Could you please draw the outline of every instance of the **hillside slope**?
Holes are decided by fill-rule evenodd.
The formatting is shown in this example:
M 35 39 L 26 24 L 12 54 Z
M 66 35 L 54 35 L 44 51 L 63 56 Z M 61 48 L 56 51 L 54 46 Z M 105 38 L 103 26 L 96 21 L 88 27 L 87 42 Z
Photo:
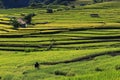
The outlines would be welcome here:
M 103 8 L 101 9 L 108 8 L 106 9 L 111 8 L 120 8 L 120 2 L 118 1 L 111 1 L 109 2 L 99 3 L 91 5 L 84 6 L 86 7 L 84 8 L 95 9 L 100 9 Z

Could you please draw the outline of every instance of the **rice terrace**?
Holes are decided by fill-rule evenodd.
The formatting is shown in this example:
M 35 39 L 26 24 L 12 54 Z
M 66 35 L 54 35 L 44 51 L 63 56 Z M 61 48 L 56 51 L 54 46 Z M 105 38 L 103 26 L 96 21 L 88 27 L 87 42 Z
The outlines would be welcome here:
M 13 0 L 8 0 L 9 2 L 5 0 L 0 0 L 0 80 L 120 80 L 120 0 L 26 0 L 28 2 L 24 2 L 25 0 L 15 0 L 16 2 L 11 1 Z

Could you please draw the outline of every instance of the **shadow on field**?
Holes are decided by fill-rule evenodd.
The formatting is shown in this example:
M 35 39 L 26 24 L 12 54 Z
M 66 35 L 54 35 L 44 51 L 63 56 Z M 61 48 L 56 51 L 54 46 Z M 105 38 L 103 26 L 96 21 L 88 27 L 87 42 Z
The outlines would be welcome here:
M 91 60 L 95 58 L 96 57 L 106 55 L 115 56 L 120 55 L 120 51 L 116 51 L 112 52 L 107 52 L 96 54 L 92 54 L 87 56 L 75 58 L 75 59 L 68 60 L 55 62 L 46 62 L 40 64 L 47 65 L 54 65 L 64 63 L 71 63 L 81 61 Z

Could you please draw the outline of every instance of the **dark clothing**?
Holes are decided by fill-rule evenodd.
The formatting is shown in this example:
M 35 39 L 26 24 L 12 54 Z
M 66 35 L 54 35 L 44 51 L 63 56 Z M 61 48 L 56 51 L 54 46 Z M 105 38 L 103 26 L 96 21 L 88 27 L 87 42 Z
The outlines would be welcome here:
M 38 69 L 39 69 L 39 65 L 40 66 L 38 62 L 37 61 L 34 65 L 35 68 Z

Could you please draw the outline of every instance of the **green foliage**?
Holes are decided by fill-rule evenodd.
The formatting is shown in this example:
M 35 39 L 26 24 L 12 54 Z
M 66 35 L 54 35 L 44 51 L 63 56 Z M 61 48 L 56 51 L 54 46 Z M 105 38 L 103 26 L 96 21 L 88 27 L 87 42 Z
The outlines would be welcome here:
M 70 10 L 70 7 L 65 7 L 64 9 L 66 10 Z
M 44 8 L 45 5 L 40 3 L 31 3 L 29 6 L 33 8 Z
M 32 18 L 32 17 L 37 16 L 33 13 L 32 13 L 25 15 L 24 20 L 25 20 L 27 24 L 31 24 Z
M 120 49 L 120 44 L 119 39 L 120 33 L 119 28 L 120 30 L 120 24 L 118 23 L 120 15 L 118 13 L 120 12 L 119 3 L 115 2 L 111 2 L 109 3 L 102 3 L 81 7 L 76 6 L 76 7 L 77 8 L 66 11 L 65 12 L 64 7 L 59 6 L 62 8 L 61 12 L 56 12 L 53 14 L 46 14 L 46 9 L 22 9 L 24 8 L 17 9 L 13 9 L 1 10 L 1 16 L 0 14 L 1 19 L 0 22 L 2 22 L 2 20 L 7 23 L 10 20 L 3 16 L 7 16 L 12 15 L 18 16 L 22 13 L 28 14 L 32 12 L 39 14 L 33 18 L 33 22 L 37 24 L 34 27 L 16 30 L 12 30 L 11 27 L 7 26 L 10 24 L 2 24 L 0 25 L 1 27 L 0 31 L 4 31 L 6 33 L 0 33 L 0 77 L 4 80 L 60 80 L 102 80 L 116 80 L 120 80 L 120 74 L 119 69 L 120 69 L 119 65 L 120 59 L 119 53 Z M 54 39 L 56 41 L 52 47 L 49 51 L 45 51 L 51 43 L 51 39 Z M 41 67 L 39 70 L 34 69 L 34 64 L 36 61 L 40 63 Z M 100 18 L 94 18 L 90 17 L 90 14 L 97 14 L 95 13 L 100 14 Z M 48 65 L 44 63 L 62 62 L 64 61 L 64 63 L 60 63 L 55 65 Z M 93 58 L 92 59 L 91 55 L 97 55 L 99 54 L 100 55 Z M 88 58 L 90 59 L 84 59 L 80 60 L 80 59 L 85 57 L 86 56 L 90 57 Z M 107 9 L 103 7 L 107 4 Z M 48 22 L 47 24 L 43 24 L 44 22 Z M 114 57 L 110 55 L 114 53 Z M 110 7 L 108 8 L 108 4 Z M 110 6 L 111 5 L 115 5 L 114 6 Z
M 46 12 L 49 13 L 53 13 L 54 12 L 53 9 L 49 8 L 48 8 Z
M 94 4 L 92 5 L 88 5 L 83 8 L 92 9 L 105 9 L 116 8 L 114 9 L 120 8 L 120 3 L 117 1 L 113 1 L 111 2 L 107 2 Z
M 93 0 L 94 3 L 99 3 L 103 2 L 103 0 Z
M 11 18 L 10 21 L 11 25 L 13 25 L 14 29 L 18 29 L 20 27 L 20 23 L 18 22 L 16 18 Z
M 61 8 L 58 8 L 57 11 L 63 11 L 65 9 Z
M 72 5 L 71 8 L 75 8 L 75 5 Z
M 56 70 L 54 74 L 57 75 L 61 75 L 66 76 L 67 74 L 67 72 L 65 72 L 57 70 L 57 72 Z
M 75 73 L 74 73 L 70 71 L 65 71 L 57 70 L 53 73 L 56 75 L 67 76 L 75 76 Z
M 115 68 L 116 70 L 120 70 L 120 65 L 116 65 Z
M 96 69 L 95 67 L 95 71 L 96 71 L 100 72 L 104 70 L 102 69 L 97 67 Z

